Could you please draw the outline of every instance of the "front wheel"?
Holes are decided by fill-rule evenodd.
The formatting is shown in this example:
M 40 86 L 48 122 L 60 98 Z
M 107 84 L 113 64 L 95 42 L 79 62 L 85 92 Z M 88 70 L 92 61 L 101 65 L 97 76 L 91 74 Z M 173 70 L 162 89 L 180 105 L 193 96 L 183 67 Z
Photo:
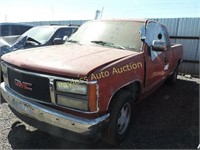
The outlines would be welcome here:
M 103 133 L 103 138 L 101 139 L 107 143 L 115 145 L 122 141 L 127 135 L 130 128 L 132 114 L 133 102 L 133 98 L 131 95 L 131 93 L 125 90 L 122 91 L 113 97 L 113 102 L 110 107 L 110 119 L 108 123 L 108 125 L 105 129 Z

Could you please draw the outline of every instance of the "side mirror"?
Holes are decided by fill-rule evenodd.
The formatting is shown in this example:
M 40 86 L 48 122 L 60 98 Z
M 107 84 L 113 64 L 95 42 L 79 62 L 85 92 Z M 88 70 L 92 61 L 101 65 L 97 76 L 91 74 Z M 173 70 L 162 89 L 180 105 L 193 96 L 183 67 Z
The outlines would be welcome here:
M 63 39 L 65 41 L 66 41 L 70 38 L 68 36 L 64 36 Z
M 165 42 L 164 42 L 160 40 L 153 40 L 152 45 L 152 50 L 155 51 L 161 51 L 161 52 L 166 50 L 166 46 Z
M 56 38 L 53 40 L 53 44 L 56 45 L 63 44 L 65 41 L 63 39 L 59 38 Z

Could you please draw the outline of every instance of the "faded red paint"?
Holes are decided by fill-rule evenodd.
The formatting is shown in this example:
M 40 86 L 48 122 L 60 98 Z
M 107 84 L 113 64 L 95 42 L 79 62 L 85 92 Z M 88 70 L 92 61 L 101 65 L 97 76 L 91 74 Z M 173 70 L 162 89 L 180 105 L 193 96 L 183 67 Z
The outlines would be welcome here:
M 29 50 L 15 51 L 17 52 L 7 54 L 2 57 L 3 60 L 18 67 L 26 69 L 31 69 L 42 72 L 54 74 L 61 75 L 76 77 L 87 76 L 91 72 L 97 68 L 101 66 L 121 58 L 131 55 L 136 55 L 137 53 L 129 51 L 122 50 L 96 46 L 82 45 L 82 46 L 75 44 L 68 44 L 70 45 L 54 46 L 36 48 Z
M 150 58 L 147 45 L 143 43 L 143 51 L 139 52 L 135 52 L 126 50 L 122 50 L 91 45 L 68 44 L 66 45 L 58 46 L 42 47 L 24 51 L 17 51 L 3 56 L 2 60 L 6 62 L 14 65 L 21 68 L 28 69 L 50 74 L 69 77 L 79 78 L 83 78 L 87 77 L 89 81 L 97 79 L 99 87 L 99 113 L 100 115 L 107 112 L 110 102 L 114 94 L 123 87 L 137 80 L 141 85 L 141 97 L 149 92 L 170 75 L 182 57 L 182 45 L 174 45 L 170 48 L 162 53 L 153 61 Z M 113 71 L 114 68 L 122 68 L 122 71 Z M 132 64 L 132 68 L 128 66 L 126 66 Z M 167 70 L 163 70 L 166 65 Z M 77 114 L 81 116 L 85 114 Z

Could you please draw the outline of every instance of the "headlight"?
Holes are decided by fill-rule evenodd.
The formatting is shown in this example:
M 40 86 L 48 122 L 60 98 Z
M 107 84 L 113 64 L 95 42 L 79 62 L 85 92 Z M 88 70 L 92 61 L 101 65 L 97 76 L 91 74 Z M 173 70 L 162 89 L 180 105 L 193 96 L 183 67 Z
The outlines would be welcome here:
M 56 81 L 56 91 L 59 91 L 56 96 L 58 106 L 59 105 L 60 105 L 72 108 L 78 109 L 80 110 L 93 112 L 98 111 L 98 86 L 96 82 L 94 83 L 91 82 L 86 84 L 86 83 L 80 81 L 74 80 L 70 80 L 72 81 Z M 68 93 L 81 94 L 78 96 L 74 96 L 71 94 L 66 94 Z M 62 93 L 59 92 L 64 92 Z
M 87 111 L 88 109 L 88 101 L 83 100 L 70 97 L 59 95 L 57 95 L 57 102 L 59 105 L 66 106 L 72 108 L 78 109 L 80 110 Z
M 70 82 L 57 81 L 56 84 L 56 90 L 58 91 L 71 93 L 78 94 L 86 95 L 87 93 L 87 86 L 88 85 L 77 82 L 72 82 L 68 81 Z

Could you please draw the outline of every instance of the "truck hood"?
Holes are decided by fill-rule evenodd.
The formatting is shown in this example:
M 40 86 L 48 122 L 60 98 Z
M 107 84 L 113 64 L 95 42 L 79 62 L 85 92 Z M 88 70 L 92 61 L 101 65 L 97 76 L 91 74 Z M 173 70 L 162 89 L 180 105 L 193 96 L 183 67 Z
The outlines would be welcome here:
M 78 77 L 87 76 L 91 72 L 100 67 L 130 55 L 135 55 L 138 53 L 132 51 L 109 48 L 99 46 L 89 45 L 67 44 L 65 45 L 47 46 L 45 47 L 35 48 L 27 50 L 20 50 L 6 54 L 6 55 L 2 56 L 2 60 L 6 62 L 22 68 L 31 70 L 64 76 Z

